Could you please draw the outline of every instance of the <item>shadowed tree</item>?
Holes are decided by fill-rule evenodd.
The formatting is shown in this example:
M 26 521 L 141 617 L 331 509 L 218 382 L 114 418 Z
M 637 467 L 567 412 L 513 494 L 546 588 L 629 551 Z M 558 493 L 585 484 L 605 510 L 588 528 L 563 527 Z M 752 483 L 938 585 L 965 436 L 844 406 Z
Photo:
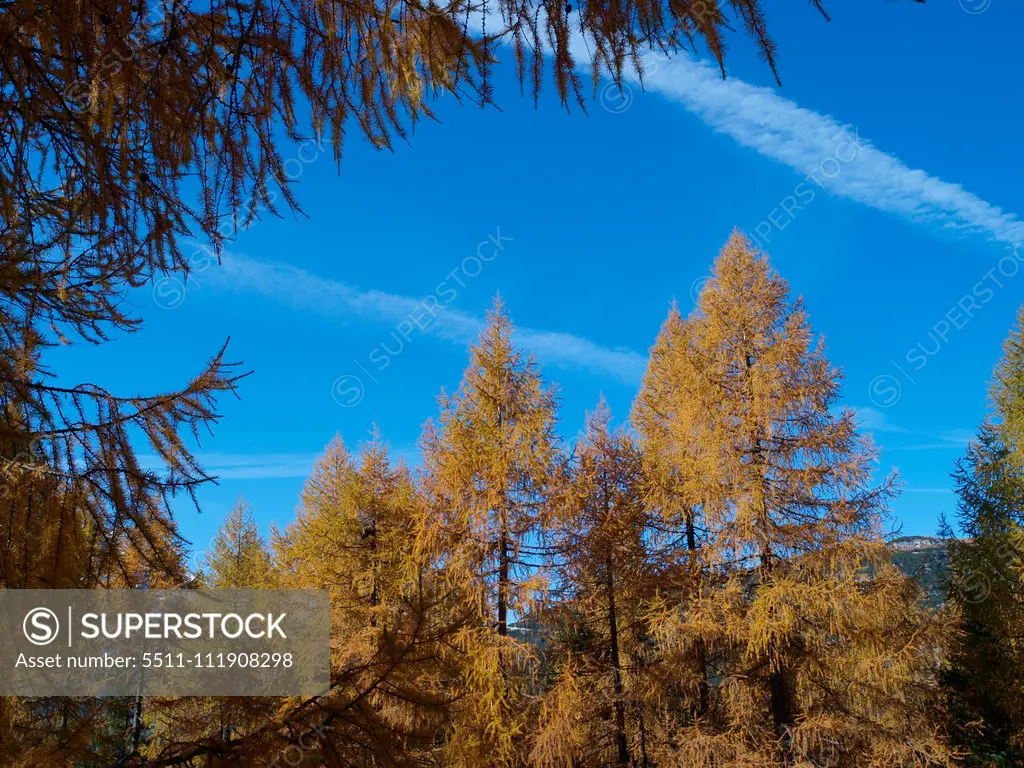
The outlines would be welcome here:
M 132 526 L 126 527 L 122 536 L 112 540 L 100 533 L 85 511 L 87 507 L 66 480 L 27 462 L 7 467 L 7 476 L 13 480 L 0 497 L 8 504 L 0 531 L 5 546 L 0 552 L 4 588 L 66 589 L 87 587 L 176 589 L 186 585 L 185 551 L 171 521 L 168 528 L 149 530 L 150 538 Z M 146 715 L 148 708 L 141 697 L 24 697 L 0 698 L 0 764 L 11 767 L 66 764 L 90 768 L 122 764 L 136 754 L 147 733 Z
M 577 641 L 557 650 L 562 674 L 545 698 L 530 764 L 541 766 L 586 765 L 632 766 L 636 727 L 631 725 L 638 700 L 632 665 L 628 662 L 645 617 L 644 599 L 661 584 L 647 549 L 648 522 L 642 483 L 642 464 L 638 446 L 623 430 L 610 429 L 610 412 L 603 398 L 594 412 L 588 416 L 585 433 L 577 444 L 566 483 L 556 496 L 549 528 L 558 565 L 554 577 L 559 602 L 556 616 L 570 623 L 571 637 Z
M 1024 328 L 1024 309 L 1018 314 L 1018 323 L 1004 344 L 1004 354 L 996 369 L 991 392 L 992 412 L 952 474 L 959 499 L 956 520 L 961 539 L 952 538 L 952 530 L 946 525 L 951 566 L 947 593 L 961 630 L 954 638 L 944 679 L 950 706 L 952 744 L 968 753 L 966 764 L 983 768 L 999 768 L 1024 762 L 1024 630 L 1024 432 Z
M 949 702 L 952 744 L 966 752 L 965 764 L 982 768 L 1000 768 L 1024 762 L 1024 605 L 1024 526 L 1024 478 L 992 423 L 983 426 L 952 474 L 959 500 L 956 518 L 960 534 L 968 538 L 949 540 L 951 571 L 947 591 L 961 629 L 951 646 L 944 681 Z

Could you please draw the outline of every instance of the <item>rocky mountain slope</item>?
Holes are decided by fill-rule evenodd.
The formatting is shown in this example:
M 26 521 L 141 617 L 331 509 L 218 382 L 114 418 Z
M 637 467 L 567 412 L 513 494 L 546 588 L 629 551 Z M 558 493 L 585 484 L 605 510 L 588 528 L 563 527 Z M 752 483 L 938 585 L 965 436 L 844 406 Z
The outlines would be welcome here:
M 944 600 L 944 584 L 949 568 L 948 554 L 946 545 L 942 539 L 934 537 L 908 536 L 895 539 L 890 544 L 893 562 L 905 573 L 918 581 L 928 594 L 930 603 L 937 605 Z

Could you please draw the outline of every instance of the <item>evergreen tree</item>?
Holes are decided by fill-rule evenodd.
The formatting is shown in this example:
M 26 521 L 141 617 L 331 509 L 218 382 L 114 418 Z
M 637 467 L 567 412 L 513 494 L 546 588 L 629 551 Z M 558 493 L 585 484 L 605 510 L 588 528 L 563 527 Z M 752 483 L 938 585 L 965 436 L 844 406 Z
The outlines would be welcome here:
M 1020 466 L 1024 467 L 1024 304 L 1017 314 L 1017 324 L 1004 343 L 1003 357 L 996 369 L 992 390 L 992 398 L 998 419 L 1000 432 L 1014 459 Z
M 1024 764 L 1024 580 L 1021 569 L 1024 555 L 1024 475 L 1010 457 L 1010 452 L 993 424 L 985 424 L 952 475 L 959 500 L 956 522 L 964 539 L 949 539 L 951 572 L 947 594 L 962 631 L 954 639 L 944 677 L 952 720 L 952 745 L 968 753 L 966 764 L 987 768 Z
M 944 678 L 951 716 L 951 734 L 954 746 L 966 752 L 968 765 L 996 768 L 1024 763 L 1024 553 L 1024 392 L 1024 347 L 1022 343 L 1022 327 L 1019 323 L 1006 341 L 1002 359 L 996 368 L 992 391 L 993 413 L 956 467 L 953 476 L 959 500 L 956 519 L 960 540 L 947 525 L 951 568 L 947 595 L 961 629 L 951 648 Z M 1024 308 L 1017 320 L 1024 320 Z

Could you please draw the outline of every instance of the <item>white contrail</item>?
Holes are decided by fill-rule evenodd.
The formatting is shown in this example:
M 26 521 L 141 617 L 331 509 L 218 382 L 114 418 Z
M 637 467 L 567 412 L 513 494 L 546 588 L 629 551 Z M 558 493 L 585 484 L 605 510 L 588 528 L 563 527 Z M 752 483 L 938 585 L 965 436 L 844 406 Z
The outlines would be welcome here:
M 881 151 L 858 133 L 855 127 L 802 107 L 767 87 L 754 86 L 733 77 L 723 80 L 718 70 L 684 52 L 667 59 L 662 57 L 645 60 L 644 88 L 677 103 L 700 117 L 708 126 L 767 157 L 786 164 L 803 175 L 812 173 L 823 161 L 835 155 L 838 143 L 854 138 L 857 144 L 856 159 L 844 164 L 836 176 L 820 177 L 829 192 L 893 215 L 926 225 L 979 234 L 999 243 L 1013 244 L 1024 240 L 1024 222 L 956 184 L 944 181 L 921 170 L 909 167 L 894 156 Z
M 312 311 L 325 316 L 356 315 L 374 321 L 395 324 L 406 322 L 418 312 L 421 317 L 425 300 L 376 290 L 365 290 L 279 262 L 255 259 L 232 252 L 224 253 L 222 266 L 206 274 L 219 288 L 262 295 L 304 311 Z M 515 335 L 516 342 L 529 352 L 534 352 L 542 364 L 573 369 L 584 369 L 635 384 L 641 379 L 646 363 L 645 356 L 632 350 L 606 347 L 589 340 L 569 333 L 520 328 Z M 472 343 L 484 327 L 484 320 L 448 306 L 436 311 L 422 332 L 462 345 Z

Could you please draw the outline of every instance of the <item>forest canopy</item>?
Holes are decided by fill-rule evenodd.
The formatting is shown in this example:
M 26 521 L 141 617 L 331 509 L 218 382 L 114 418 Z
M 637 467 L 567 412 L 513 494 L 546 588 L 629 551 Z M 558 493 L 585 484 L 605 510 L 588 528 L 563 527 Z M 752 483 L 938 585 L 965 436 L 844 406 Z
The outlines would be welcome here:
M 397 462 L 379 433 L 351 448 L 339 436 L 326 448 L 306 482 L 294 520 L 265 538 L 243 499 L 229 515 L 197 573 L 186 573 L 186 552 L 165 544 L 160 555 L 174 566 L 154 575 L 169 587 L 319 588 L 331 591 L 331 693 L 309 699 L 232 698 L 59 701 L 6 700 L 1 742 L 5 764 L 27 765 L 57 758 L 75 765 L 282 765 L 381 766 L 792 766 L 916 767 L 1013 765 L 1021 745 L 1021 707 L 1004 671 L 1019 660 L 1020 558 L 992 559 L 993 548 L 1024 553 L 1019 501 L 1024 489 L 1015 453 L 1020 328 L 1009 339 L 993 392 L 993 412 L 958 470 L 962 527 L 972 539 L 951 541 L 948 598 L 937 608 L 914 580 L 891 563 L 889 502 L 896 494 L 896 477 L 878 477 L 875 450 L 841 399 L 841 376 L 786 282 L 743 235 L 735 232 L 721 251 L 690 315 L 671 310 L 656 340 L 631 414 L 618 425 L 604 400 L 597 403 L 575 441 L 558 436 L 559 405 L 534 358 L 516 346 L 514 325 L 504 304 L 496 300 L 457 390 L 440 395 L 438 416 L 423 426 L 419 466 Z M 984 596 L 968 592 L 982 567 L 995 580 Z
M 102 344 L 143 327 L 127 296 L 163 277 L 198 269 L 182 244 L 198 238 L 210 259 L 259 218 L 303 211 L 293 163 L 310 144 L 330 150 L 342 176 L 351 135 L 382 151 L 408 140 L 444 93 L 466 106 L 496 107 L 499 66 L 537 106 L 548 88 L 561 108 L 585 110 L 599 83 L 644 82 L 646 56 L 710 55 L 726 77 L 729 45 L 751 44 L 776 80 L 781 70 L 762 0 L 563 2 L 496 0 L 212 0 L 203 3 L 96 0 L 0 0 L 0 589 L 325 589 L 331 597 L 330 691 L 318 697 L 0 697 L 0 767 L 319 766 L 370 768 L 946 768 L 1007 768 L 1024 762 L 1024 307 L 993 372 L 987 415 L 953 469 L 956 519 L 943 522 L 938 596 L 893 563 L 891 506 L 900 478 L 880 473 L 875 447 L 842 397 L 842 373 L 811 324 L 809 310 L 762 253 L 739 231 L 727 239 L 687 316 L 673 306 L 656 336 L 630 413 L 615 413 L 600 397 L 573 439 L 564 436 L 556 387 L 518 339 L 509 308 L 496 299 L 456 390 L 439 394 L 436 416 L 421 427 L 419 464 L 398 461 L 376 427 L 364 442 L 338 436 L 326 447 L 303 485 L 297 510 L 265 536 L 246 498 L 239 498 L 202 558 L 197 558 L 172 509 L 212 480 L 195 446 L 218 423 L 221 399 L 236 394 L 246 370 L 220 345 L 198 373 L 155 394 L 126 393 L 101 382 L 69 384 L 45 362 L 58 346 Z
M 165 569 L 158 543 L 177 539 L 169 500 L 212 480 L 194 456 L 195 439 L 218 420 L 217 399 L 235 390 L 243 370 L 214 348 L 205 368 L 167 391 L 148 395 L 116 392 L 99 381 L 58 387 L 43 357 L 55 345 L 98 343 L 141 328 L 141 320 L 124 300 L 125 293 L 169 273 L 183 274 L 196 267 L 181 246 L 186 237 L 211 243 L 211 258 L 258 217 L 300 210 L 290 160 L 310 142 L 330 147 L 340 164 L 345 138 L 355 127 L 373 145 L 385 149 L 431 113 L 431 99 L 445 92 L 466 103 L 494 104 L 492 68 L 505 58 L 535 99 L 544 83 L 553 83 L 562 105 L 584 104 L 583 70 L 621 83 L 626 74 L 642 75 L 640 57 L 644 52 L 675 53 L 705 46 L 724 68 L 726 40 L 735 33 L 751 39 L 774 72 L 775 59 L 760 0 L 699 0 L 551 5 L 505 0 L 467 2 L 275 0 L 131 3 L 114 0 L 12 0 L 0 4 L 0 406 L 0 456 L 20 504 L 60 505 L 85 559 L 69 569 L 51 563 L 50 574 L 6 577 L 8 586 L 92 586 L 116 573 L 130 582 L 131 557 Z M 137 448 L 158 457 L 156 469 L 140 464 Z M 588 41 L 586 60 L 574 53 L 573 40 Z M 54 495 L 74 497 L 73 504 L 53 501 Z

